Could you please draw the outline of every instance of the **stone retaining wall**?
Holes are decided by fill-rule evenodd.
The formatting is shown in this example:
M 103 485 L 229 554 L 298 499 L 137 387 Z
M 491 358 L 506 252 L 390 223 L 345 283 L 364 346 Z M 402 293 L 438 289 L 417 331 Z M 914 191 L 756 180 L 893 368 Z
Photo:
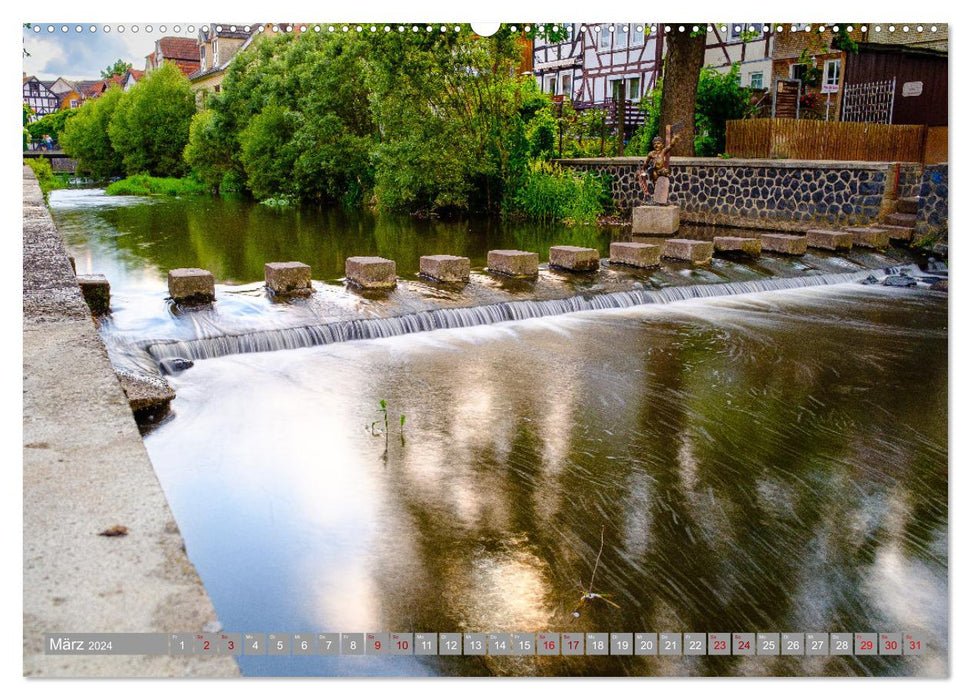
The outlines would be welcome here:
M 948 243 L 948 163 L 927 166 L 920 181 L 919 194 L 921 199 L 915 224 L 915 231 L 918 237 L 933 237 L 937 246 L 942 245 L 946 247 Z
M 671 200 L 682 207 L 682 220 L 688 222 L 782 230 L 803 230 L 815 225 L 849 226 L 875 223 L 882 214 L 893 210 L 888 200 L 893 198 L 895 181 L 899 197 L 916 194 L 922 165 L 914 163 L 901 163 L 899 179 L 896 163 L 695 158 L 671 158 Z M 629 213 L 633 207 L 646 202 L 636 178 L 636 173 L 644 159 L 638 158 L 593 158 L 589 159 L 565 159 L 558 162 L 565 167 L 596 172 L 610 177 L 610 189 L 614 204 L 622 213 Z

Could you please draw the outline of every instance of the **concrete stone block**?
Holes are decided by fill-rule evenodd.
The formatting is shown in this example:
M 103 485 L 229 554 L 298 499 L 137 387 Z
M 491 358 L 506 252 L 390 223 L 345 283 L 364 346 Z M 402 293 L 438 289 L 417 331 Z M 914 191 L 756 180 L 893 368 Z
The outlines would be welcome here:
M 516 277 L 530 277 L 538 275 L 538 253 L 515 250 L 490 250 L 487 257 L 487 266 L 490 272 Z
M 549 251 L 549 263 L 551 267 L 572 271 L 591 271 L 598 270 L 600 266 L 600 256 L 597 249 L 573 246 L 552 246 Z
M 618 264 L 644 268 L 659 266 L 662 249 L 661 245 L 632 242 L 611 242 L 610 247 L 610 264 Z
M 171 298 L 180 303 L 204 303 L 214 301 L 215 297 L 214 278 L 211 272 L 197 268 L 181 268 L 168 271 L 168 287 Z
M 364 256 L 346 258 L 345 267 L 345 275 L 348 282 L 357 286 L 368 289 L 388 289 L 396 287 L 396 265 L 395 261 L 379 257 Z
M 669 239 L 665 241 L 662 256 L 666 258 L 698 264 L 707 264 L 711 262 L 714 250 L 713 242 L 684 239 Z
M 877 248 L 886 248 L 889 244 L 889 235 L 887 231 L 882 228 L 872 227 L 862 227 L 858 228 L 847 228 L 846 232 L 853 234 L 853 244 L 858 247 Z
M 848 250 L 852 248 L 854 239 L 853 234 L 848 232 L 818 229 L 811 229 L 806 232 L 807 245 L 810 247 L 828 250 Z
M 765 233 L 760 235 L 760 239 L 763 250 L 788 255 L 802 255 L 806 253 L 807 249 L 807 240 L 805 236 L 801 236 L 784 234 L 769 234 Z
M 118 377 L 122 387 L 136 420 L 139 424 L 148 424 L 157 422 L 168 414 L 171 402 L 175 397 L 175 393 L 169 384 L 162 377 L 146 376 L 136 376 L 123 372 L 119 372 Z
M 913 239 L 914 230 L 912 227 L 892 225 L 888 224 L 881 224 L 880 228 L 886 231 L 890 239 L 905 242 L 909 242 Z
M 680 225 L 680 207 L 676 205 L 666 205 L 664 206 L 639 206 L 633 208 L 632 219 L 632 234 L 637 235 L 670 235 L 675 233 Z
M 713 243 L 715 251 L 729 255 L 734 255 L 752 257 L 760 257 L 762 246 L 759 238 L 750 238 L 734 236 L 717 236 L 713 238 Z
M 311 280 L 311 266 L 300 262 L 292 261 L 290 262 L 274 262 L 265 264 L 265 280 L 267 289 L 276 294 L 307 294 L 313 291 Z
M 465 282 L 469 280 L 470 272 L 470 259 L 466 257 L 447 255 L 433 255 L 420 257 L 420 275 L 442 282 Z
M 99 274 L 83 275 L 76 277 L 81 290 L 82 295 L 93 315 L 98 316 L 103 315 L 108 313 L 110 309 L 110 286 L 104 275 Z

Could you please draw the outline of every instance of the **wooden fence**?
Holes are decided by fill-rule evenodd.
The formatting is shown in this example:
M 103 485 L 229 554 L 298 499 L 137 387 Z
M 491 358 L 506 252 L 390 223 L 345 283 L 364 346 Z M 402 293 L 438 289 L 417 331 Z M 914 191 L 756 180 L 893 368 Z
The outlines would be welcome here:
M 800 160 L 816 160 L 924 162 L 924 145 L 927 127 L 920 125 L 895 125 L 853 122 L 835 122 L 807 119 L 747 119 L 729 121 L 727 125 L 726 152 L 736 158 L 782 158 Z

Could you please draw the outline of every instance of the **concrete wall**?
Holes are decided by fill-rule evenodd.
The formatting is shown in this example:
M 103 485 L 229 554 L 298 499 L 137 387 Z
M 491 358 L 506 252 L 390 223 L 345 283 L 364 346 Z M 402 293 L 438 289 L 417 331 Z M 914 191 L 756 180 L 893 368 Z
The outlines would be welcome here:
M 232 657 L 139 656 L 50 656 L 43 653 L 44 633 L 139 632 L 199 632 L 216 620 L 214 608 L 185 550 L 185 545 L 146 452 L 127 401 L 76 282 L 61 239 L 53 223 L 31 168 L 23 167 L 23 673 L 28 676 L 88 677 L 235 676 L 240 673 Z M 105 537 L 98 534 L 117 524 L 129 528 L 127 537 Z
M 919 194 L 921 199 L 915 224 L 915 231 L 918 237 L 933 237 L 938 248 L 942 245 L 946 248 L 948 240 L 948 163 L 927 166 L 920 181 Z
M 901 164 L 898 191 L 894 193 L 898 164 L 866 162 L 723 159 L 713 158 L 671 158 L 671 199 L 682 207 L 682 221 L 732 226 L 801 231 L 814 225 L 843 226 L 877 221 L 881 214 L 891 210 L 889 198 L 916 194 L 921 168 L 920 164 Z M 611 177 L 610 188 L 614 204 L 623 214 L 646 201 L 635 174 L 643 162 L 641 158 L 595 158 L 558 161 L 565 167 L 596 172 Z

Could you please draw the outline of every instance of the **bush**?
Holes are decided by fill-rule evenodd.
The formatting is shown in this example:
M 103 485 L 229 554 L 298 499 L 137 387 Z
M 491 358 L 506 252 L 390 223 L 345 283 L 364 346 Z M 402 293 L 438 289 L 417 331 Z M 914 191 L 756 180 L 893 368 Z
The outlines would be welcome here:
M 279 106 L 270 106 L 252 118 L 246 128 L 239 136 L 241 151 L 240 158 L 246 174 L 247 185 L 257 199 L 264 199 L 279 195 L 289 195 L 294 192 L 293 171 L 298 154 L 293 135 L 297 128 L 300 115 Z
M 114 149 L 109 134 L 109 126 L 123 94 L 120 88 L 112 87 L 99 98 L 87 101 L 65 124 L 60 139 L 60 145 L 67 155 L 77 160 L 77 170 L 79 174 L 86 174 L 98 179 L 106 179 L 122 172 L 122 156 Z
M 50 135 L 54 141 L 59 141 L 67 121 L 71 117 L 77 113 L 79 109 L 65 109 L 46 115 L 34 122 L 30 123 L 26 127 L 32 142 L 38 142 L 42 140 L 45 135 Z
M 746 118 L 752 111 L 751 100 L 751 88 L 740 87 L 740 69 L 736 62 L 728 73 L 722 74 L 711 68 L 703 68 L 699 81 L 696 106 L 695 154 L 700 157 L 713 157 L 725 151 L 727 120 Z
M 45 197 L 51 190 L 60 189 L 66 186 L 63 179 L 53 173 L 50 161 L 46 158 L 30 158 L 24 160 L 31 168 L 37 178 L 40 187 Z
M 125 172 L 130 175 L 145 173 L 160 176 L 179 176 L 187 170 L 183 153 L 188 142 L 190 123 L 196 111 L 194 95 L 188 80 L 174 64 L 167 63 L 148 74 L 129 91 L 122 94 L 108 129 L 112 147 L 121 154 Z
M 197 179 L 207 185 L 213 190 L 220 190 L 228 177 L 235 171 L 232 155 L 232 147 L 227 133 L 218 127 L 218 115 L 212 110 L 205 110 L 194 115 L 190 121 L 189 140 L 183 152 L 183 157 Z
M 205 194 L 208 190 L 207 185 L 192 178 L 170 178 L 154 177 L 142 174 L 128 177 L 110 184 L 106 189 L 106 195 L 124 195 L 143 196 L 159 194 L 173 196 L 198 195 Z
M 514 196 L 514 209 L 528 218 L 541 221 L 594 222 L 604 211 L 604 203 L 609 194 L 603 179 L 588 172 L 578 172 L 565 170 L 554 164 L 536 161 L 531 167 L 522 186 Z

